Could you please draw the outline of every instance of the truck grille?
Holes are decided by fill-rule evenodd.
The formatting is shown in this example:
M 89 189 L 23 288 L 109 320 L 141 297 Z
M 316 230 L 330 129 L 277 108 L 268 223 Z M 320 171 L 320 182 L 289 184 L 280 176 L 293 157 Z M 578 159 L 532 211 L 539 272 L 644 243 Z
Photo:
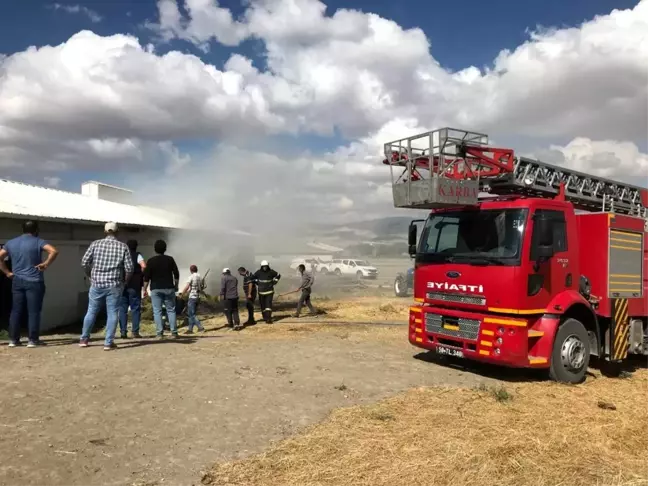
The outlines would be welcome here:
M 483 296 L 479 296 L 460 294 L 455 294 L 436 292 L 427 292 L 427 298 L 430 299 L 439 300 L 448 302 L 469 304 L 478 305 L 486 305 L 486 298 Z
M 458 326 L 459 330 L 444 329 L 443 324 L 444 317 L 440 315 L 427 313 L 425 319 L 425 324 L 426 332 L 445 335 L 451 337 L 457 337 L 470 340 L 477 340 L 480 325 L 480 321 L 476 319 L 472 319 L 445 317 L 445 321 L 447 325 Z

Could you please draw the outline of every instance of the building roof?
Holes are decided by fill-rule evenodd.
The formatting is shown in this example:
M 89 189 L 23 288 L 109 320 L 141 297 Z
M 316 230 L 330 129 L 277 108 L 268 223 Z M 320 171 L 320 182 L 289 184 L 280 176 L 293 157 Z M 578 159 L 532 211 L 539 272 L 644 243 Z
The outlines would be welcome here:
M 0 216 L 17 217 L 30 217 L 45 220 L 63 220 L 84 223 L 104 223 L 110 221 L 125 225 L 141 226 L 170 229 L 184 228 L 188 225 L 184 218 L 179 215 L 163 210 L 141 206 L 128 205 L 96 198 L 85 195 L 0 179 Z

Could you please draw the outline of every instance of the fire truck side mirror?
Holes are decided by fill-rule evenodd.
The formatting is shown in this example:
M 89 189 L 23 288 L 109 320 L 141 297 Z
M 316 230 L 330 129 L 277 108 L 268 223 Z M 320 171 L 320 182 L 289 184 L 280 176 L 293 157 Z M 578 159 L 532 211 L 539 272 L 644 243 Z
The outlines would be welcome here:
M 409 227 L 408 234 L 408 240 L 409 254 L 413 256 L 416 252 L 417 232 L 417 226 L 413 223 L 411 223 Z

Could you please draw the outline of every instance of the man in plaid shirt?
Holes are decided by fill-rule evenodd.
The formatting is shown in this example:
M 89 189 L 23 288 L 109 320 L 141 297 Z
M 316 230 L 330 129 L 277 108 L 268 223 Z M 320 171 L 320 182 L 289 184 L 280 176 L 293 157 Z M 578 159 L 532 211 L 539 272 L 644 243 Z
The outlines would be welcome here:
M 91 280 L 88 309 L 84 321 L 79 347 L 88 347 L 90 335 L 98 314 L 105 300 L 107 314 L 106 334 L 104 346 L 105 351 L 115 349 L 114 338 L 118 320 L 119 306 L 125 283 L 129 280 L 134 270 L 131 256 L 127 245 L 117 240 L 115 236 L 118 230 L 116 223 L 106 223 L 105 228 L 106 238 L 94 241 L 90 246 L 83 257 L 81 263 Z

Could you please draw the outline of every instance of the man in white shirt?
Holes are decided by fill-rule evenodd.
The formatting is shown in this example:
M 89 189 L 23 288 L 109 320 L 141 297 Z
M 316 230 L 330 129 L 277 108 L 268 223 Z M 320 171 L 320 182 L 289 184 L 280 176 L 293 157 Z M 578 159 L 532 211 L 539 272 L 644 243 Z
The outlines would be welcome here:
M 186 285 L 181 295 L 184 295 L 189 292 L 187 305 L 188 327 L 186 334 L 192 334 L 194 325 L 196 325 L 200 332 L 205 332 L 204 328 L 197 318 L 196 313 L 202 287 L 202 279 L 199 273 L 196 265 L 191 265 L 190 270 L 191 274 L 186 283 Z

